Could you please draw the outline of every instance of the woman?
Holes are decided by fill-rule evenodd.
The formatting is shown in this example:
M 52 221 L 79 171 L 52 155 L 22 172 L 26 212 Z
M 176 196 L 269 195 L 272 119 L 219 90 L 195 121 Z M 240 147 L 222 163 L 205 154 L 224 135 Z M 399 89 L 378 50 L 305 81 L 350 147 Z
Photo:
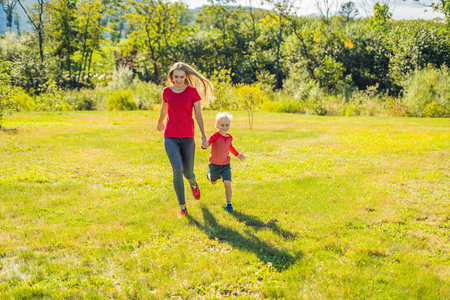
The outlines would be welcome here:
M 197 123 L 201 133 L 202 146 L 207 147 L 208 143 L 205 133 L 203 120 L 201 110 L 201 97 L 208 97 L 212 97 L 213 86 L 207 79 L 186 63 L 178 62 L 171 67 L 168 75 L 168 79 L 171 85 L 167 87 L 163 90 L 163 101 L 158 122 L 157 129 L 160 131 L 164 130 L 164 143 L 165 149 L 173 170 L 173 184 L 180 208 L 179 217 L 187 215 L 187 210 L 185 201 L 183 175 L 189 182 L 194 199 L 200 199 L 200 190 L 196 181 L 194 170 L 195 144 L 194 135 L 194 122 L 192 115 L 194 110 Z M 195 86 L 196 81 L 200 83 L 200 95 Z M 166 127 L 164 124 L 164 118 L 168 116 Z

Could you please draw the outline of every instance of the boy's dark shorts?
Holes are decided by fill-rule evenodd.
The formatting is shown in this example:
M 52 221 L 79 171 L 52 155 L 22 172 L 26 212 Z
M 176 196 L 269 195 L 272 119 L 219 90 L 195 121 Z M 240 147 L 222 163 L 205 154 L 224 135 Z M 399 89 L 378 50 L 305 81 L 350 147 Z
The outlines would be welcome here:
M 221 177 L 224 182 L 226 180 L 231 181 L 231 169 L 230 164 L 222 165 L 218 165 L 211 163 L 209 163 L 209 167 L 208 172 L 211 182 L 214 182 L 220 179 Z

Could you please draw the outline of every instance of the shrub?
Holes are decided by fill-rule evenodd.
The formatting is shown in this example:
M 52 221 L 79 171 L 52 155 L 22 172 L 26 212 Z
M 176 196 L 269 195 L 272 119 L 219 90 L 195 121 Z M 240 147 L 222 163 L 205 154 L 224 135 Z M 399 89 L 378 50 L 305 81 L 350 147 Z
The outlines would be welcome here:
M 105 96 L 101 89 L 82 89 L 80 90 L 76 90 L 68 91 L 66 95 L 68 99 L 69 103 L 71 103 L 75 111 L 76 110 L 97 110 L 101 103 L 105 101 L 103 99 Z
M 439 117 L 448 116 L 448 112 L 450 111 L 450 87 L 448 83 L 450 82 L 450 71 L 448 67 L 443 66 L 439 69 L 428 66 L 430 67 L 412 72 L 403 83 L 405 104 L 411 109 L 411 114 L 418 116 Z
M 6 70 L 10 64 L 8 62 L 4 62 L 0 60 L 0 129 L 2 126 L 3 120 L 7 115 L 11 115 L 14 110 L 16 109 L 16 105 L 15 96 L 17 92 L 16 88 L 10 84 L 10 77 Z
M 121 90 L 115 91 L 109 95 L 108 94 L 108 99 L 106 104 L 106 108 L 111 111 L 120 110 L 135 110 L 137 109 L 137 105 L 134 99 L 132 91 L 129 89 L 125 89 L 127 90 Z
M 49 80 L 42 89 L 47 92 L 34 96 L 34 101 L 31 109 L 37 111 L 65 111 L 74 109 L 73 105 L 70 100 L 71 100 L 63 90 L 59 87 L 56 84 L 53 80 Z
M 114 69 L 112 76 L 112 80 L 108 83 L 108 87 L 109 87 L 116 90 L 123 89 L 127 89 L 131 87 L 133 83 L 133 79 L 134 75 L 132 70 L 129 68 L 125 66 L 126 67 L 119 66 L 118 69 Z
M 34 38 L 32 34 L 25 32 L 21 37 L 11 33 L 6 34 L 3 39 L 0 39 L 0 57 L 9 62 L 8 71 L 11 76 L 11 84 L 18 87 L 22 87 L 28 94 L 37 94 L 43 91 L 43 88 L 48 80 L 47 72 L 49 67 L 47 63 L 42 63 L 39 56 L 34 49 L 35 47 Z
M 210 80 L 214 87 L 214 100 L 207 104 L 211 109 L 216 110 L 236 110 L 239 106 L 235 92 L 232 86 L 231 73 L 231 69 L 221 69 L 215 71 Z
M 240 107 L 241 107 L 247 111 L 249 119 L 249 126 L 252 130 L 253 120 L 253 112 L 262 105 L 265 101 L 269 101 L 263 90 L 259 89 L 259 85 L 255 84 L 247 85 L 240 84 L 236 86 L 236 94 L 239 100 Z
M 142 110 L 152 110 L 155 103 L 160 103 L 162 100 L 162 87 L 152 83 L 139 82 L 134 86 L 133 91 L 135 99 L 137 103 L 138 108 Z
M 0 57 L 1 57 L 6 61 L 10 61 L 10 62 L 16 59 L 18 55 L 26 50 L 25 46 L 24 41 L 28 35 L 24 35 L 23 37 L 17 37 L 16 34 L 10 32 L 6 32 L 6 34 L 2 37 L 4 38 L 0 38 Z
M 429 104 L 423 109 L 422 115 L 425 117 L 438 118 L 450 117 L 449 112 L 449 111 L 435 102 L 433 102 Z
M 298 113 L 302 114 L 305 113 L 305 104 L 304 102 L 300 100 L 284 99 L 279 99 L 276 101 L 267 101 L 262 104 L 261 108 L 263 111 L 272 112 L 294 113 Z
M 291 72 L 284 82 L 283 86 L 285 86 L 283 90 L 284 94 L 289 95 L 291 100 L 306 100 L 313 91 L 313 89 L 319 89 L 318 84 L 311 80 L 307 79 L 307 75 L 300 72 Z
M 26 111 L 33 110 L 34 104 L 34 99 L 29 95 L 22 89 L 18 88 L 18 91 L 15 97 L 15 101 L 17 106 L 17 110 L 20 111 Z

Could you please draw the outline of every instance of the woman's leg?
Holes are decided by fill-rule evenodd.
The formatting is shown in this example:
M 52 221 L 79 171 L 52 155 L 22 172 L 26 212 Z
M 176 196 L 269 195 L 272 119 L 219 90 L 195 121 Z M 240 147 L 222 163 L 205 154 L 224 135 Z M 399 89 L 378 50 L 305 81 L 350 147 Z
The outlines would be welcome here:
M 183 206 L 185 203 L 184 185 L 183 178 L 183 165 L 181 153 L 180 148 L 180 139 L 176 138 L 165 137 L 164 142 L 165 150 L 171 164 L 173 172 L 173 184 L 174 188 L 177 198 L 179 204 Z
M 191 138 L 184 138 L 180 139 L 182 140 L 180 147 L 180 153 L 182 162 L 183 170 L 184 177 L 188 180 L 191 187 L 192 187 L 196 185 L 196 178 L 194 172 L 195 149 L 195 141 L 193 137 Z

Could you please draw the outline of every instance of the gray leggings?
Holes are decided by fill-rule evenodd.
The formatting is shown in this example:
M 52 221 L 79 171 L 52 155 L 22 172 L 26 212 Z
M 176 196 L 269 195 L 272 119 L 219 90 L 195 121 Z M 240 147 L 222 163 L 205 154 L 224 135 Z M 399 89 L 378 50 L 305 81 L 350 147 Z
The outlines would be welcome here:
M 190 186 L 194 186 L 196 183 L 194 171 L 195 145 L 195 141 L 193 137 L 179 138 L 165 137 L 164 142 L 165 150 L 171 164 L 173 171 L 173 184 L 179 205 L 185 205 L 185 198 L 183 176 L 190 182 Z

